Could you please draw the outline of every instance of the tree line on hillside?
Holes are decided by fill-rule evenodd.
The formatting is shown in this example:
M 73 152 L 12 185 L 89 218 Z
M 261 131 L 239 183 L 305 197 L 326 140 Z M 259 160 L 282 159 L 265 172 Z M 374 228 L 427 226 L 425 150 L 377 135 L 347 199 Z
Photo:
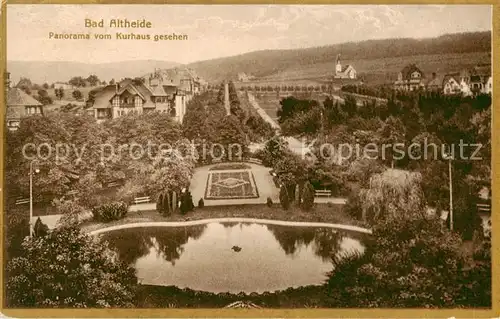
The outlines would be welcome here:
M 29 78 L 22 77 L 14 87 L 23 90 L 27 94 L 33 97 L 43 105 L 49 105 L 53 103 L 53 99 L 54 97 L 61 101 L 64 97 L 68 97 L 63 87 L 57 87 L 53 82 L 50 86 L 47 82 L 42 85 L 34 83 L 33 84 Z M 91 75 L 87 78 L 77 77 L 70 78 L 69 84 L 78 87 L 71 92 L 71 96 L 76 100 L 82 100 L 84 97 L 82 92 L 78 88 L 87 87 L 87 83 L 91 86 L 95 86 L 99 84 L 107 85 L 105 81 L 101 82 L 95 75 Z M 53 89 L 53 96 L 48 93 L 48 89 Z M 93 97 L 95 97 L 96 90 L 93 93 Z
M 479 32 L 449 34 L 434 38 L 422 39 L 410 39 L 404 38 L 396 39 L 371 40 L 359 42 L 352 42 L 328 46 L 302 49 L 286 50 L 267 50 L 252 52 L 232 57 L 192 63 L 188 66 L 196 70 L 199 74 L 209 80 L 218 81 L 235 77 L 234 70 L 253 74 L 258 77 L 270 75 L 294 66 L 333 62 L 337 53 L 342 52 L 342 56 L 349 57 L 350 60 L 364 60 L 391 57 L 437 54 L 485 52 L 491 52 L 491 31 Z

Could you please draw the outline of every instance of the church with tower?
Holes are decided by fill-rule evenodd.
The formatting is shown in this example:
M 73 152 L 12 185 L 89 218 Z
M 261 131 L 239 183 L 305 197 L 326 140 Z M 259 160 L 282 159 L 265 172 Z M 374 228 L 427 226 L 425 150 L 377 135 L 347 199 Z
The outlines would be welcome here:
M 340 54 L 338 54 L 336 58 L 335 75 L 334 77 L 338 79 L 356 79 L 357 77 L 356 71 L 353 66 L 348 64 L 344 66 L 342 66 L 340 58 Z

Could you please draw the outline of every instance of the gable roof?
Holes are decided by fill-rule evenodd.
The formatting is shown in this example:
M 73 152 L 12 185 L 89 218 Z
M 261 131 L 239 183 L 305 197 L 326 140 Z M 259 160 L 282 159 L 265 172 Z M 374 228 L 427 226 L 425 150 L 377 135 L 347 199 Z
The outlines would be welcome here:
M 34 98 L 18 88 L 11 88 L 8 90 L 7 105 L 8 106 L 41 106 L 42 104 Z
M 24 112 L 24 110 L 22 106 L 18 105 L 14 105 L 12 106 L 8 106 L 7 108 L 6 115 L 6 119 L 9 120 L 19 119 L 23 116 Z
M 440 75 L 436 75 L 436 77 L 428 81 L 427 86 L 434 87 L 442 87 L 443 84 L 445 79 L 445 76 Z
M 144 100 L 146 100 L 146 99 L 142 93 L 137 90 L 137 88 L 131 83 L 129 83 L 129 84 L 121 88 L 116 94 L 116 95 L 120 95 L 127 91 L 133 95 L 137 94 L 138 95 Z
M 411 78 L 411 74 L 415 72 L 415 71 L 419 72 L 422 76 L 420 77 L 423 77 L 423 72 L 414 64 L 409 64 L 403 68 L 401 72 L 403 79 L 407 79 Z
M 103 88 L 103 89 L 96 93 L 95 98 L 93 105 L 94 108 L 110 108 L 111 106 L 110 101 L 115 94 L 116 92 L 116 87 L 113 83 L 113 85 L 109 85 Z
M 158 86 L 151 87 L 152 95 L 155 96 L 167 96 L 167 94 L 164 89 L 162 85 L 156 85 Z
M 352 66 L 348 64 L 349 65 L 345 65 L 344 68 L 343 66 L 341 72 L 346 72 L 351 66 L 352 68 Z
M 455 82 L 460 83 L 460 73 L 448 73 L 450 74 L 446 74 L 443 79 L 443 85 L 450 80 L 453 79 Z

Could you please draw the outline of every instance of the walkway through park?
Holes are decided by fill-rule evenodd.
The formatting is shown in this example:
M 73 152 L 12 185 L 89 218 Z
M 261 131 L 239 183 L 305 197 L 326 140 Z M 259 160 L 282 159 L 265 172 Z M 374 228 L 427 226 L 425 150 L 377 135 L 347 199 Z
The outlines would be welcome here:
M 275 129 L 276 129 L 279 135 L 281 135 L 281 129 L 278 123 L 273 120 L 270 115 L 266 113 L 264 109 L 261 108 L 252 92 L 248 92 L 248 100 L 250 104 L 254 107 L 259 115 Z M 288 136 L 283 137 L 287 142 L 289 147 L 292 152 L 298 155 L 303 156 L 310 152 L 310 145 L 307 144 L 305 140 L 301 141 L 294 137 Z

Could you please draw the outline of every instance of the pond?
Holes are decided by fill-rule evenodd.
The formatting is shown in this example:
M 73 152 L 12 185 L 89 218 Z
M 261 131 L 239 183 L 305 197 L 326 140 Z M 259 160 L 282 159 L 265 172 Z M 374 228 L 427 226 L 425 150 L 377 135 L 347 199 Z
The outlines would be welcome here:
M 135 267 L 140 283 L 154 285 L 173 286 L 217 293 L 222 292 L 245 293 L 281 290 L 291 287 L 322 284 L 326 278 L 326 273 L 332 270 L 331 256 L 355 250 L 363 252 L 363 239 L 366 234 L 353 233 L 326 227 L 283 226 L 274 224 L 238 222 L 208 222 L 210 223 L 180 227 L 161 226 L 129 228 L 109 231 L 100 235 L 102 240 L 106 240 L 124 261 Z

